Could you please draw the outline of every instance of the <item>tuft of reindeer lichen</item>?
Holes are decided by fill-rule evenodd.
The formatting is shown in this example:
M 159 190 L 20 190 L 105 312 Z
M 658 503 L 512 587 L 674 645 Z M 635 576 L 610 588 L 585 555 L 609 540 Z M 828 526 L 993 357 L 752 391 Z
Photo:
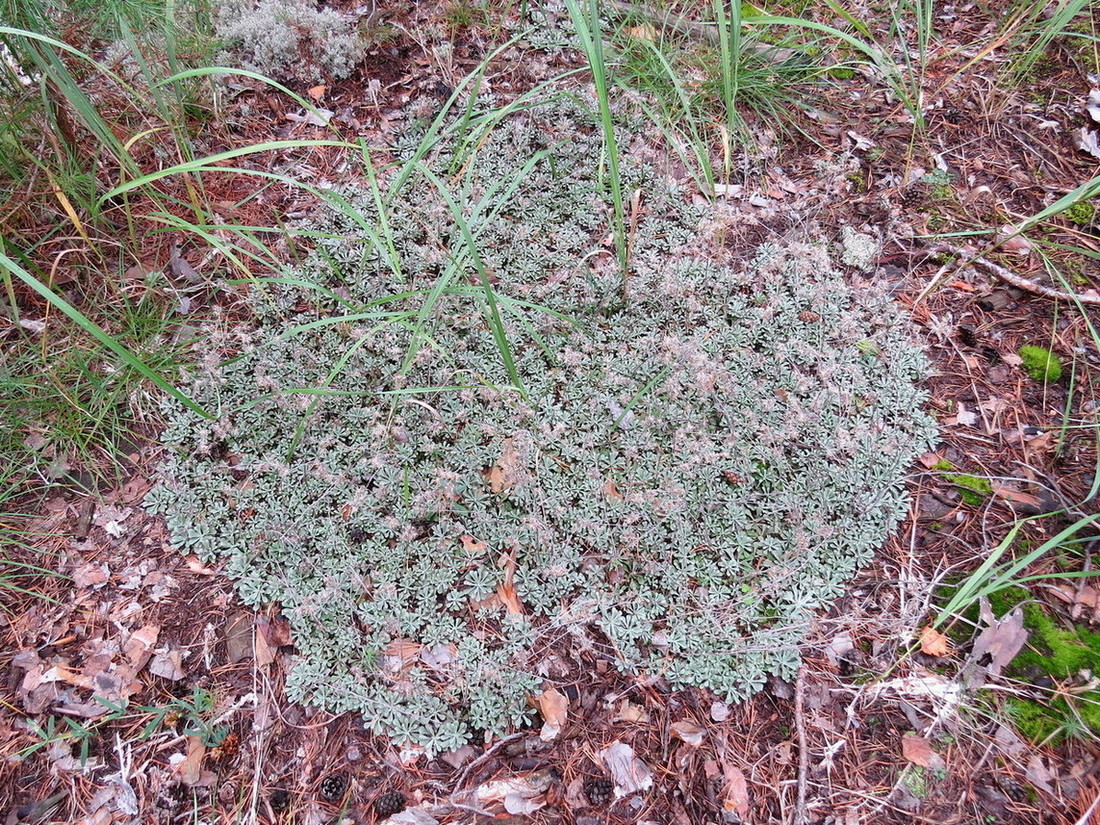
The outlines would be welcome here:
M 215 26 L 217 35 L 247 67 L 276 79 L 311 82 L 349 77 L 363 57 L 367 45 L 358 30 L 358 20 L 333 9 L 320 7 L 316 0 L 216 0 Z M 235 59 L 227 54 L 225 62 L 232 63 Z

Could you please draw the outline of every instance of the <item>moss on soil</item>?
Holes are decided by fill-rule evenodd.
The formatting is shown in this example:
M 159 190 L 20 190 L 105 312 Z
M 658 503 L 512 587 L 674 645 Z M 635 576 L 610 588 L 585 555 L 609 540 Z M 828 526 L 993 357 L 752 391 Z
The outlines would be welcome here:
M 1080 201 L 1070 206 L 1063 212 L 1063 216 L 1072 223 L 1079 226 L 1087 226 L 1092 223 L 1096 213 L 1096 209 L 1091 203 L 1084 201 Z
M 1062 376 L 1062 365 L 1059 358 L 1048 349 L 1042 347 L 1026 345 L 1019 348 L 1017 353 L 1022 360 L 1022 368 L 1033 380 L 1048 383 L 1057 382 Z
M 964 474 L 944 474 L 942 479 L 957 487 L 963 502 L 974 507 L 981 506 L 992 494 L 992 485 L 988 479 Z
M 1100 634 L 1084 627 L 1067 626 L 1057 621 L 1041 604 L 1031 601 L 1025 589 L 1016 587 L 991 595 L 990 605 L 995 615 L 1002 616 L 1018 605 L 1022 606 L 1025 627 L 1029 633 L 1028 643 L 1006 671 L 1007 676 L 1040 685 L 1049 680 L 1068 687 L 1050 696 L 1049 700 L 1019 696 L 1007 699 L 1005 707 L 1020 734 L 1032 742 L 1054 741 L 1090 735 L 1100 735 L 1100 690 L 1072 691 L 1073 683 L 1084 674 L 1100 673 Z

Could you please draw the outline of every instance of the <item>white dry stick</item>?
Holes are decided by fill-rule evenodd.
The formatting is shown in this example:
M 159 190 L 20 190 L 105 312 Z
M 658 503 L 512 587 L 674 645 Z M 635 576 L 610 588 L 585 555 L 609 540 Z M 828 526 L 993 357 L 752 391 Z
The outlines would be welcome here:
M 1089 825 L 1095 812 L 1100 804 L 1100 794 L 1098 794 L 1089 807 L 1076 822 L 1075 825 Z
M 951 244 L 939 243 L 930 248 L 930 253 L 948 253 L 957 257 L 964 263 L 975 267 L 1019 289 L 1047 298 L 1070 301 L 1090 305 L 1100 305 L 1100 296 L 1095 293 L 1074 294 L 1049 287 L 1017 274 L 1002 266 Z
M 799 754 L 797 785 L 797 800 L 794 821 L 795 825 L 804 825 L 808 824 L 807 803 L 807 798 L 809 763 L 808 744 L 804 718 L 805 682 L 806 666 L 801 664 L 796 678 L 794 703 L 794 719 L 798 738 Z

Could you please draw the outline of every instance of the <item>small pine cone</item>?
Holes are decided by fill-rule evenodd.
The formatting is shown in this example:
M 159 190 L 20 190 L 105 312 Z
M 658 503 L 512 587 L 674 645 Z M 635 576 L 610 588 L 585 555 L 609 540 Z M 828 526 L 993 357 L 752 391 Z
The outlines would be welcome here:
M 925 201 L 925 190 L 923 186 L 919 184 L 905 189 L 901 194 L 899 200 L 902 206 L 910 208 L 919 206 Z
M 956 330 L 959 341 L 965 346 L 970 347 L 974 347 L 978 346 L 978 338 L 974 327 L 967 325 L 959 325 Z
M 374 811 L 379 818 L 385 818 L 400 812 L 404 810 L 407 806 L 407 802 L 403 793 L 399 791 L 388 791 L 381 794 L 374 802 Z
M 349 787 L 349 781 L 347 776 L 342 773 L 333 773 L 326 776 L 322 781 L 320 785 L 320 795 L 323 801 L 330 803 L 337 803 L 342 801 Z
M 272 812 L 278 814 L 287 811 L 290 806 L 291 796 L 289 792 L 283 789 L 277 789 L 272 791 L 268 799 Z
M 585 782 L 584 787 L 585 794 L 590 802 L 593 806 L 602 806 L 608 803 L 612 798 L 614 787 L 612 782 L 603 776 L 589 779 Z
M 813 323 L 819 321 L 821 318 L 820 314 L 814 312 L 809 310 L 803 310 L 798 315 L 799 320 L 805 323 Z

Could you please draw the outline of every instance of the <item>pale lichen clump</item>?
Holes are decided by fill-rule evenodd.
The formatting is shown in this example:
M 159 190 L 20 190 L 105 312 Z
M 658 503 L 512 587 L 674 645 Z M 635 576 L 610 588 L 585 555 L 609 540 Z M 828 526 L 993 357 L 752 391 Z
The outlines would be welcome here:
M 348 77 L 362 60 L 367 44 L 360 33 L 358 19 L 329 8 L 321 8 L 315 0 L 215 0 L 215 25 L 217 34 L 249 68 L 281 80 L 291 79 L 308 82 Z M 234 56 L 226 54 L 221 62 L 231 66 L 235 61 Z
M 625 306 L 598 171 L 583 159 L 599 156 L 600 138 L 587 112 L 560 102 L 507 118 L 486 136 L 443 142 L 425 161 L 439 176 L 416 175 L 382 222 L 370 189 L 341 189 L 349 209 L 324 211 L 311 226 L 317 246 L 296 277 L 319 288 L 269 284 L 254 292 L 257 327 L 223 365 L 193 374 L 187 389 L 219 416 L 212 422 L 173 406 L 163 440 L 174 449 L 149 504 L 165 515 L 175 548 L 224 565 L 248 605 L 279 603 L 291 623 L 298 655 L 288 687 L 291 696 L 336 711 L 358 710 L 375 730 L 437 751 L 455 747 L 478 729 L 499 732 L 522 721 L 552 649 L 568 638 L 620 668 L 663 675 L 672 685 L 706 687 L 734 701 L 759 691 L 769 673 L 791 677 L 799 661 L 798 644 L 814 610 L 838 595 L 905 513 L 904 472 L 935 435 L 917 387 L 926 363 L 886 298 L 847 286 L 819 247 L 766 248 L 741 272 L 706 257 L 696 232 L 701 216 L 676 189 L 625 158 L 626 191 L 642 190 L 646 207 L 635 222 Z M 511 371 L 492 332 L 482 273 L 490 276 L 515 367 Z M 479 275 L 462 229 L 434 187 L 446 179 L 485 268 Z M 363 223 L 387 242 L 364 238 Z

